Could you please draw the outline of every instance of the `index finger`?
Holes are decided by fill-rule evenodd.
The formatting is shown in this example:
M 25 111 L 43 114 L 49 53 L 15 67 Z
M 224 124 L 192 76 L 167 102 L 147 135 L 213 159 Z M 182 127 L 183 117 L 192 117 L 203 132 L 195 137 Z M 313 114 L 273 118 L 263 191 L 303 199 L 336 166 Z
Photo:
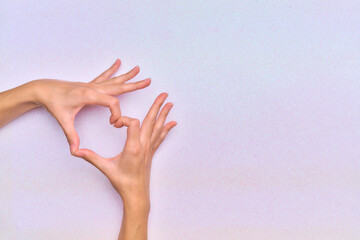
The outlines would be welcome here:
M 93 80 L 90 82 L 94 83 L 98 83 L 106 80 L 110 78 L 119 68 L 121 64 L 121 62 L 118 58 L 113 65 L 108 69 L 101 74 Z
M 161 93 L 156 99 L 151 107 L 142 124 L 141 129 L 141 141 L 144 142 L 150 141 L 151 136 L 153 131 L 157 116 L 162 105 L 168 96 L 168 94 L 166 93 Z

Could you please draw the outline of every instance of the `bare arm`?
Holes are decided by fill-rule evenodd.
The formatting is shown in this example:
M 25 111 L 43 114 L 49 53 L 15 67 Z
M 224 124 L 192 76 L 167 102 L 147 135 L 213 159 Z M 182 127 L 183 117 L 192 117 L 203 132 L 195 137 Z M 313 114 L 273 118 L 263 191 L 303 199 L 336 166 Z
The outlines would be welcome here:
M 165 124 L 166 117 L 174 104 L 168 103 L 159 111 L 167 97 L 166 92 L 159 95 L 150 109 L 141 126 L 139 120 L 123 116 L 113 126 L 120 127 L 124 126 L 128 127 L 127 132 L 127 139 L 123 151 L 118 155 L 112 158 L 103 158 L 92 151 L 88 149 L 80 149 L 74 154 L 83 158 L 102 171 L 122 198 L 124 207 L 122 224 L 119 236 L 119 240 L 142 240 L 147 239 L 147 231 L 148 217 L 150 209 L 150 197 L 149 188 L 152 159 L 154 154 L 168 133 L 177 123 L 173 121 Z
M 93 164 L 105 174 L 121 197 L 123 201 L 124 210 L 119 239 L 123 240 L 132 239 L 147 239 L 147 226 L 150 207 L 150 199 L 149 190 L 151 162 L 155 152 L 170 130 L 177 124 L 173 121 L 165 124 L 166 118 L 172 107 L 171 103 L 166 104 L 159 114 L 160 109 L 167 97 L 165 93 L 159 95 L 146 116 L 141 127 L 139 120 L 127 117 L 121 117 L 119 102 L 115 95 L 144 88 L 150 84 L 150 78 L 132 83 L 125 83 L 138 74 L 140 68 L 136 67 L 127 73 L 117 77 L 110 78 L 121 65 L 118 59 L 110 68 L 89 83 L 69 82 L 58 80 L 46 79 L 36 80 L 0 94 L 0 127 L 27 111 L 40 106 L 45 108 L 49 113 L 53 115 L 63 129 L 69 143 L 71 152 L 75 156 L 81 157 Z M 79 138 L 74 127 L 74 120 L 78 112 L 86 105 L 93 105 L 95 104 L 109 107 L 111 112 L 110 123 L 117 127 L 128 126 L 127 139 L 123 152 L 113 158 L 105 159 L 88 149 L 79 149 Z
M 72 82 L 50 79 L 45 79 L 35 80 L 10 90 L 0 93 L 0 127 L 4 125 L 25 112 L 40 106 L 45 108 L 56 119 L 63 130 L 69 143 L 72 155 L 79 147 L 79 138 L 74 126 L 74 121 L 77 114 L 85 105 L 101 105 L 109 108 L 111 112 L 110 121 L 111 124 L 115 123 L 121 116 L 119 101 L 115 96 L 124 93 L 144 88 L 150 85 L 150 79 L 146 79 L 141 81 L 130 83 L 126 83 L 139 73 L 139 67 L 134 68 L 125 74 L 111 78 L 112 75 L 117 71 L 120 66 L 120 60 L 116 60 L 112 66 L 93 80 L 87 83 L 77 82 Z
M 6 124 L 22 114 L 30 110 L 39 106 L 35 101 L 34 90 L 34 84 L 30 82 L 21 86 L 0 93 L 0 128 Z

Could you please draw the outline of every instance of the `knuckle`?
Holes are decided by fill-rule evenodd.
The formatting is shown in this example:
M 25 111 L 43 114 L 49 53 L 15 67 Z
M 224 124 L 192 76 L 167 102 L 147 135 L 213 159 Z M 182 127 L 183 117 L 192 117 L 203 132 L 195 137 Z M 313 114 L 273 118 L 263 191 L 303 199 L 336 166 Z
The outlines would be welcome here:
M 140 127 L 140 121 L 138 119 L 134 119 L 129 123 L 133 126 L 136 127 Z
M 154 126 L 154 131 L 159 132 L 161 132 L 162 128 L 163 127 L 157 124 Z
M 116 83 L 119 82 L 121 82 L 123 79 L 122 75 L 114 77 L 111 79 L 111 80 Z
M 78 157 L 75 150 L 74 149 L 70 149 L 70 152 L 72 156 Z
M 146 118 L 147 120 L 148 121 L 153 124 L 154 122 L 155 124 L 156 118 L 156 117 L 154 113 L 149 112 Z
M 111 105 L 119 105 L 119 100 L 118 99 L 114 97 L 114 98 L 111 99 L 110 102 Z
M 82 88 L 79 89 L 79 90 L 81 94 L 81 95 L 85 96 L 89 97 L 87 96 L 92 96 L 93 91 L 92 90 L 92 89 L 84 87 Z

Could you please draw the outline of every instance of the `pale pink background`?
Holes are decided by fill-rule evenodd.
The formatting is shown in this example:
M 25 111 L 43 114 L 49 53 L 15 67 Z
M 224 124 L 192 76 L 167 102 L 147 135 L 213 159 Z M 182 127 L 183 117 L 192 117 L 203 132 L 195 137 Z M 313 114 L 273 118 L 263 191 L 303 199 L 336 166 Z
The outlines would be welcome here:
M 149 239 L 196 239 L 360 239 L 360 1 L 127 1 L 30 1 L 0 1 L 0 91 L 40 78 L 54 78 L 75 81 L 89 81 L 108 67 L 118 56 L 123 62 L 120 74 L 139 64 L 142 72 L 136 79 L 152 77 L 152 85 L 148 89 L 120 97 L 123 114 L 142 119 L 153 100 L 162 91 L 169 92 L 169 98 L 175 105 L 169 119 L 179 123 L 155 156 L 151 182 L 152 205 L 149 226 Z M 0 239 L 116 239 L 122 216 L 121 201 L 105 178 L 93 167 L 83 160 L 72 157 L 60 127 L 46 111 L 38 109 L 29 113 L 0 129 Z M 122 149 L 125 131 L 113 129 L 108 123 L 109 111 L 99 106 L 83 110 L 76 121 L 82 147 L 88 147 L 105 156 L 113 156 Z

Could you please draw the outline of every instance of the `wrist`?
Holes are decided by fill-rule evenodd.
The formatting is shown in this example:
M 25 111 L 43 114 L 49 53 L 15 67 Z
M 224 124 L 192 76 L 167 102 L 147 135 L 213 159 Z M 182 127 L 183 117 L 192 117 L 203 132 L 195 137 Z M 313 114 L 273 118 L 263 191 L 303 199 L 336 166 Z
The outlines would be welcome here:
M 124 208 L 126 208 L 130 210 L 139 209 L 145 211 L 149 211 L 150 209 L 150 198 L 149 189 L 145 186 L 142 184 L 136 184 L 132 183 L 132 184 L 126 186 L 126 191 L 124 191 L 124 187 L 120 187 L 119 184 L 113 184 L 114 189 L 115 189 L 120 196 L 123 202 Z
M 122 223 L 120 232 L 118 240 L 119 239 L 147 239 L 147 229 L 149 213 L 149 208 L 147 208 L 147 209 L 135 204 L 127 204 L 127 202 L 124 202 Z
M 144 215 L 148 215 L 150 211 L 150 200 L 146 198 L 138 199 L 140 198 L 123 198 L 122 197 L 123 201 L 124 210 L 129 213 L 139 214 Z
M 14 96 L 17 100 L 14 101 L 18 103 L 18 104 L 25 107 L 29 110 L 36 107 L 40 106 L 36 99 L 37 85 L 36 87 L 35 81 L 31 81 L 31 82 L 26 83 L 14 89 Z
M 39 79 L 41 80 L 34 80 L 24 85 L 27 85 L 27 89 L 29 89 L 29 99 L 31 103 L 37 106 L 42 106 L 42 100 L 44 93 L 44 89 L 42 89 L 43 81 L 43 80 Z

